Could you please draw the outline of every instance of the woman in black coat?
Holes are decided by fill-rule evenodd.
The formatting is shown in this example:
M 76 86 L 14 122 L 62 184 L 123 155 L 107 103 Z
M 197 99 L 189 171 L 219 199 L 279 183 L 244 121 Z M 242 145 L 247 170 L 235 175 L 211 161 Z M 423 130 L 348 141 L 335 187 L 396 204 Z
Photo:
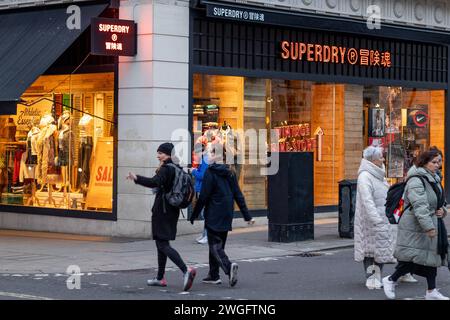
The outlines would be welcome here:
M 235 173 L 230 169 L 229 165 L 224 164 L 225 154 L 225 150 L 221 144 L 215 144 L 210 148 L 208 156 L 210 164 L 204 175 L 200 195 L 190 220 L 192 224 L 204 207 L 204 212 L 205 226 L 208 233 L 209 257 L 209 275 L 202 281 L 205 283 L 216 284 L 220 284 L 219 268 L 220 266 L 229 278 L 230 286 L 234 286 L 237 282 L 237 275 L 238 265 L 235 263 L 231 263 L 224 250 L 228 232 L 232 230 L 232 225 L 234 210 L 234 200 L 237 203 L 245 220 L 250 224 L 255 223 L 248 211 L 244 197 L 239 187 Z
M 166 287 L 167 283 L 164 277 L 167 258 L 168 257 L 178 266 L 183 273 L 183 291 L 190 290 L 197 271 L 193 268 L 188 268 L 177 251 L 170 246 L 169 240 L 175 240 L 177 231 L 177 226 L 180 210 L 179 208 L 171 206 L 165 198 L 165 194 L 172 189 L 175 177 L 175 168 L 170 164 L 173 164 L 171 156 L 174 148 L 173 143 L 164 143 L 157 149 L 157 157 L 160 162 L 160 166 L 157 170 L 155 176 L 151 178 L 144 177 L 130 172 L 127 178 L 134 181 L 137 184 L 150 188 L 156 189 L 156 195 L 152 211 L 152 234 L 156 244 L 158 255 L 158 274 L 156 278 L 147 281 L 148 286 L 159 286 Z

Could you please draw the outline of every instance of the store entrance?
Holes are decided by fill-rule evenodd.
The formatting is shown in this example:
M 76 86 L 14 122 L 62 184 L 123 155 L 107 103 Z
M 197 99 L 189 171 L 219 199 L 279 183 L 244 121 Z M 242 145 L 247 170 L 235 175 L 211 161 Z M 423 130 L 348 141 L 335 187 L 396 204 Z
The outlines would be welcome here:
M 216 75 L 195 74 L 193 94 L 193 125 L 196 142 L 211 142 L 215 139 L 240 141 L 243 145 L 235 148 L 243 151 L 244 162 L 236 165 L 240 184 L 251 210 L 267 209 L 267 179 L 261 173 L 262 164 L 254 161 L 264 145 L 264 152 L 277 150 L 281 152 L 314 152 L 314 207 L 323 209 L 336 207 L 339 201 L 338 182 L 345 179 L 357 179 L 363 149 L 369 145 L 382 145 L 385 151 L 387 176 L 392 184 L 404 178 L 418 153 L 433 145 L 444 151 L 445 90 L 422 90 L 414 88 L 327 83 L 321 83 L 299 80 L 265 79 Z M 264 143 L 252 143 L 248 133 L 252 130 L 256 132 L 263 130 L 275 130 L 279 136 L 278 141 L 272 141 L 267 133 Z M 240 133 L 245 138 L 235 139 Z

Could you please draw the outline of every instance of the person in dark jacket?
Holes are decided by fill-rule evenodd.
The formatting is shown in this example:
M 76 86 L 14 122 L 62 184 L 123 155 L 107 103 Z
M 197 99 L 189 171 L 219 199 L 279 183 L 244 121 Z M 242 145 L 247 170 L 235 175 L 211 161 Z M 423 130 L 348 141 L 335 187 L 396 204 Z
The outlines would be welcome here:
M 234 209 L 234 200 L 237 203 L 245 220 L 250 224 L 255 223 L 248 211 L 244 197 L 239 187 L 235 173 L 230 168 L 228 165 L 224 164 L 225 150 L 222 145 L 218 143 L 211 145 L 208 156 L 210 164 L 204 175 L 200 195 L 190 220 L 192 224 L 203 208 L 204 210 L 205 225 L 208 232 L 209 258 L 209 275 L 202 281 L 205 283 L 216 284 L 220 284 L 219 268 L 221 267 L 229 279 L 230 286 L 235 286 L 237 282 L 237 277 L 238 265 L 235 263 L 231 263 L 225 252 L 225 246 L 228 232 L 232 230 L 232 225 Z
M 173 164 L 171 155 L 174 147 L 172 143 L 162 143 L 157 150 L 157 157 L 160 162 L 160 166 L 157 170 L 155 176 L 151 178 L 144 177 L 130 172 L 127 178 L 134 181 L 137 184 L 156 190 L 156 195 L 152 211 L 152 236 L 156 243 L 158 258 L 158 274 L 156 278 L 147 281 L 148 286 L 159 286 L 163 287 L 167 286 L 167 282 L 164 277 L 167 258 L 168 257 L 178 266 L 183 273 L 183 291 L 190 290 L 197 271 L 193 268 L 188 268 L 176 250 L 170 246 L 169 241 L 175 240 L 180 209 L 176 207 L 171 206 L 165 198 L 165 194 L 172 189 L 175 177 L 175 168 L 168 164 Z

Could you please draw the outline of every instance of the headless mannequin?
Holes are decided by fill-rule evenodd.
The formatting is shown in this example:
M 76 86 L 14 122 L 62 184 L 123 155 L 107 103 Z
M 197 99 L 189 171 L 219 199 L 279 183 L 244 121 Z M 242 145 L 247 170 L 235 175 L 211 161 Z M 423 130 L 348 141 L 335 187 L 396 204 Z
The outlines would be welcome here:
M 93 145 L 93 138 L 94 124 L 93 117 L 85 113 L 79 121 L 80 139 L 81 144 L 80 149 L 78 165 L 78 179 L 77 186 L 80 186 L 85 196 L 86 194 L 89 183 L 90 177 L 90 161 L 92 153 Z
M 40 130 L 37 126 L 37 123 L 32 123 L 29 131 L 27 137 L 27 149 L 26 153 L 25 170 L 28 172 L 25 174 L 27 181 L 31 181 L 31 197 L 27 200 L 27 205 L 32 205 L 37 204 L 39 207 L 40 205 L 39 199 L 36 196 L 36 177 L 37 155 L 36 143 L 40 132 Z
M 61 117 L 58 122 L 60 126 L 60 131 L 58 137 L 58 157 L 59 163 L 61 167 L 62 179 L 62 185 L 61 190 L 64 190 L 64 193 L 70 192 L 69 169 L 73 162 L 72 160 L 74 143 L 73 134 L 70 128 L 70 113 L 64 113 Z
M 56 203 L 52 195 L 52 187 L 48 180 L 48 175 L 49 171 L 55 167 L 56 163 L 56 155 L 54 152 L 56 143 L 54 139 L 54 135 L 57 130 L 57 126 L 53 124 L 55 119 L 50 115 L 45 115 L 41 120 L 40 125 L 44 126 L 41 130 L 38 139 L 37 143 L 38 155 L 38 166 L 39 178 L 42 184 L 40 191 L 42 191 L 45 185 L 47 185 L 48 194 L 48 198 L 44 206 L 47 202 L 53 204 L 56 208 Z

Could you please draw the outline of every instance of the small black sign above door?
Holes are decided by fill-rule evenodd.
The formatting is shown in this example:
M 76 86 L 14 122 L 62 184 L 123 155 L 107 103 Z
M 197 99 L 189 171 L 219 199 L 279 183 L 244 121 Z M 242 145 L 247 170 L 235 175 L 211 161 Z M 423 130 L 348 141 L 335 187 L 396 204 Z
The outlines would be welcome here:
M 93 18 L 91 21 L 91 54 L 96 55 L 121 56 L 135 56 L 137 52 L 137 25 L 134 21 L 105 18 Z

